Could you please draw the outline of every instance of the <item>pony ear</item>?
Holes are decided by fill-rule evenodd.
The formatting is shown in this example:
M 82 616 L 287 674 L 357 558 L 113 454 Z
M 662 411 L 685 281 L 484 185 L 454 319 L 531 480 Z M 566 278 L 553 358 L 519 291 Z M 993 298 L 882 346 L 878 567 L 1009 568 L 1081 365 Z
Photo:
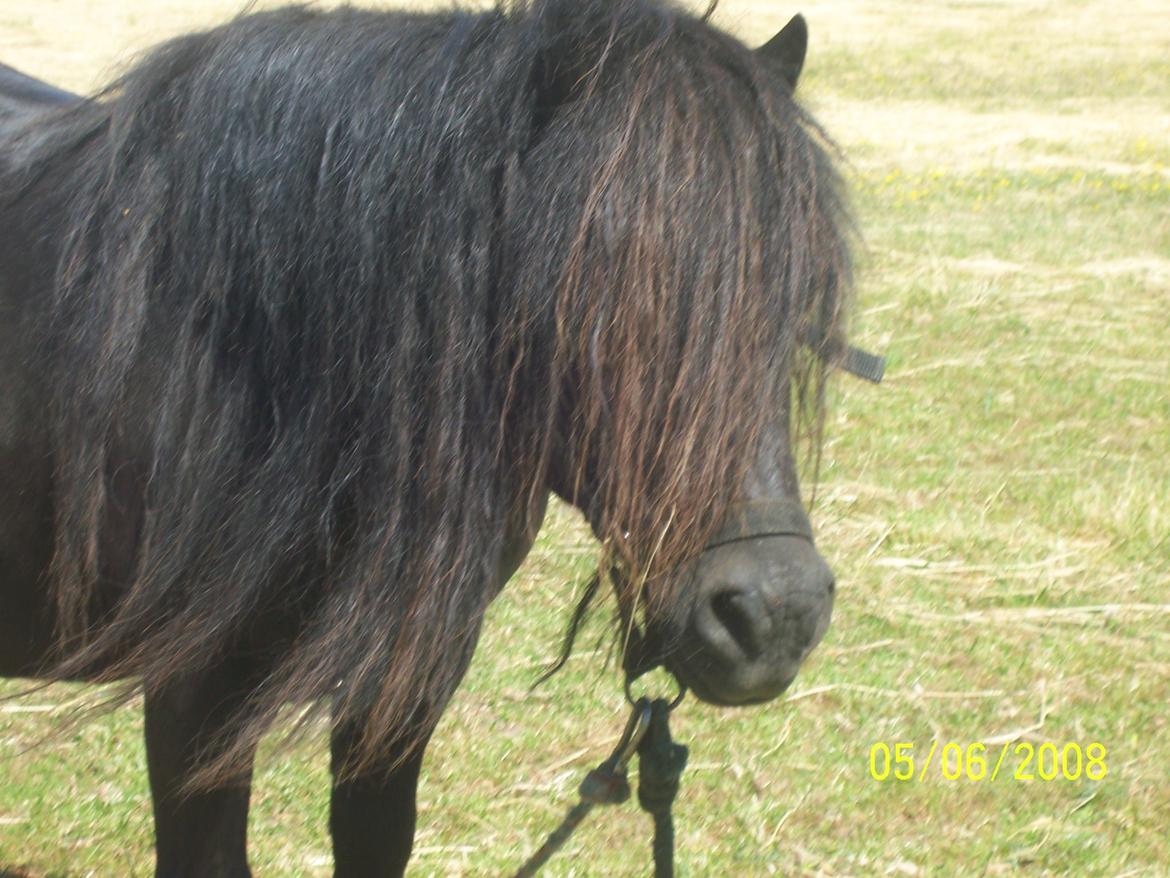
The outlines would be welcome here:
M 796 14 L 778 34 L 756 50 L 757 55 L 768 60 L 775 65 L 791 89 L 795 90 L 798 79 L 802 69 L 807 49 L 808 37 L 808 30 L 806 22 L 802 15 Z

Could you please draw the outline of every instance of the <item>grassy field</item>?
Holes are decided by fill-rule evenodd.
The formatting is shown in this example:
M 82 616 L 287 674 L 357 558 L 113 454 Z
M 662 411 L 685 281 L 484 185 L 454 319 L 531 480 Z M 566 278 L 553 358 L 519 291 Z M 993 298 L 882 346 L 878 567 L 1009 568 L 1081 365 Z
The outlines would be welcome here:
M 843 146 L 864 241 L 856 339 L 890 356 L 887 384 L 878 388 L 837 380 L 814 518 L 820 545 L 840 575 L 834 627 L 786 699 L 762 709 L 723 713 L 690 701 L 679 711 L 676 731 L 693 749 L 677 810 L 680 875 L 717 875 L 1170 875 L 1170 212 L 1170 21 L 1165 2 L 1104 3 L 1100 0 L 868 3 L 829 0 L 802 4 L 813 34 L 802 94 Z M 532 695 L 527 688 L 550 655 L 594 547 L 574 513 L 557 507 L 527 564 L 492 609 L 477 661 L 429 749 L 413 875 L 495 875 L 514 867 L 572 804 L 579 779 L 610 747 L 625 716 L 615 674 L 605 663 L 604 618 L 595 619 L 567 671 Z M 148 875 L 151 837 L 139 714 L 127 709 L 32 749 L 76 690 L 59 689 L 0 707 L 0 866 L 33 876 Z M 132 50 L 179 29 L 222 19 L 233 4 L 170 1 L 145 7 L 108 0 L 7 3 L 0 11 L 0 59 L 75 88 L 90 88 Z M 329 875 L 324 736 L 291 755 L 263 760 L 255 793 L 251 859 L 258 876 Z M 647 875 L 649 825 L 632 809 L 596 813 L 546 873 L 559 876 Z M 945 779 L 937 758 L 922 780 L 877 782 L 869 775 L 871 746 L 911 741 L 920 766 L 933 743 L 986 744 L 991 758 L 1013 744 L 996 782 Z M 1016 743 L 1104 744 L 1107 774 L 1095 780 L 1018 780 Z M 775 31 L 795 8 L 770 2 L 724 2 L 719 21 L 755 42 Z

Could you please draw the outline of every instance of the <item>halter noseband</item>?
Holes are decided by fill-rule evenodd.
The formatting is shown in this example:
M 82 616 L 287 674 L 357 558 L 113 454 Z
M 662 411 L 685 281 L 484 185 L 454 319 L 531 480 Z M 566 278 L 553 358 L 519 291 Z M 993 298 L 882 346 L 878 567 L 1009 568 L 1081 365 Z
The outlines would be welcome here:
M 703 552 L 734 542 L 767 537 L 797 537 L 813 543 L 812 527 L 808 517 L 799 501 L 785 498 L 763 498 L 733 504 L 723 525 L 706 545 Z

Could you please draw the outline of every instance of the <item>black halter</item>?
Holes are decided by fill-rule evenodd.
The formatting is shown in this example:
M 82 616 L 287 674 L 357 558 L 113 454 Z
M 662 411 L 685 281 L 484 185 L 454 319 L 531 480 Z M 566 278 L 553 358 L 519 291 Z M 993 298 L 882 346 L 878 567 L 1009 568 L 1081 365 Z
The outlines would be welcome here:
M 811 523 L 803 507 L 798 500 L 787 498 L 763 498 L 733 504 L 723 525 L 706 545 L 703 552 L 734 542 L 769 537 L 796 537 L 812 542 L 813 538 Z
M 846 346 L 840 365 L 843 370 L 861 379 L 874 383 L 880 383 L 884 375 L 885 365 L 885 358 L 868 352 L 852 346 Z
M 736 542 L 771 537 L 792 537 L 814 542 L 811 524 L 802 504 L 795 498 L 760 498 L 732 504 L 724 523 L 704 547 L 705 552 Z M 631 622 L 632 608 L 622 607 L 619 599 L 619 613 L 629 633 L 623 656 L 623 665 L 628 681 L 634 679 L 661 664 L 661 647 Z M 839 364 L 843 370 L 855 376 L 879 384 L 884 376 L 885 358 L 847 344 L 841 353 Z

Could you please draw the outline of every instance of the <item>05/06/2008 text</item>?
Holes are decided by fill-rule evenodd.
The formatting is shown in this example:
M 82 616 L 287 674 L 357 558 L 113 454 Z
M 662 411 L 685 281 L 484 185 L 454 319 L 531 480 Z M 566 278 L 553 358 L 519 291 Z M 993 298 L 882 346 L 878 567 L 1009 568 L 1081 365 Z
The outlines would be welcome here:
M 877 742 L 869 749 L 869 775 L 878 782 L 925 781 L 937 757 L 937 770 L 943 779 L 953 781 L 966 780 L 972 782 L 994 781 L 1002 774 L 1016 781 L 1103 780 L 1107 773 L 1105 744 L 1092 742 L 1084 746 L 1074 741 L 1061 745 L 1047 741 L 1038 745 L 1024 741 L 1008 742 L 995 749 L 980 742 L 963 744 L 956 742 L 942 743 L 936 738 L 925 751 L 925 758 L 916 758 L 914 742 Z

